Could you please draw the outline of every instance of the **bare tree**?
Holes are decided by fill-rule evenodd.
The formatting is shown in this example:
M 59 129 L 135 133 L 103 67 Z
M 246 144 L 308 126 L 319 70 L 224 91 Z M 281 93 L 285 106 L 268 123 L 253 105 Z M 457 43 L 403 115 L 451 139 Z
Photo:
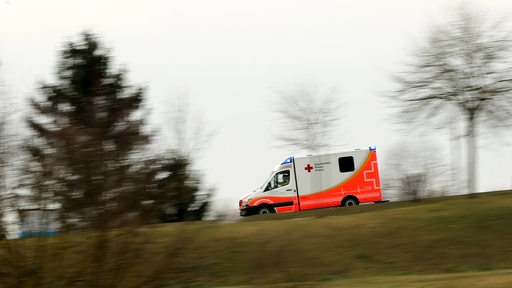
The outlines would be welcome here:
M 302 83 L 289 90 L 281 90 L 277 91 L 279 97 L 274 105 L 275 107 L 274 111 L 280 120 L 279 133 L 276 137 L 284 145 L 293 147 L 306 152 L 316 152 L 331 147 L 335 134 L 335 129 L 337 128 L 341 118 L 341 104 L 338 91 L 333 87 L 322 89 L 314 84 L 308 84 Z
M 199 113 L 192 111 L 187 94 L 180 93 L 177 97 L 173 98 L 170 104 L 171 109 L 166 114 L 166 124 L 163 128 L 166 138 L 169 142 L 169 145 L 175 154 L 190 160 L 204 151 L 206 147 L 213 138 L 215 132 L 207 126 L 205 121 Z
M 7 112 L 5 105 L 4 93 L 2 84 L 0 81 L 0 241 L 6 237 L 6 230 L 3 221 L 5 207 L 7 188 L 7 159 L 8 155 L 6 130 Z
M 14 188 L 17 184 L 18 179 L 16 173 L 18 168 L 17 166 L 18 154 L 16 150 L 17 146 L 16 135 L 13 125 L 13 118 L 14 110 L 11 99 L 9 99 L 1 79 L 0 80 L 0 240 L 7 236 L 7 227 L 8 223 L 3 222 L 5 216 L 9 216 L 11 210 L 13 209 L 15 200 Z
M 387 195 L 392 198 L 412 200 L 444 195 L 450 180 L 449 168 L 437 146 L 431 141 L 424 139 L 417 139 L 417 140 L 402 142 L 394 145 L 386 156 L 388 157 L 382 170 L 382 177 L 386 187 L 385 191 L 394 191 L 396 196 Z
M 187 94 L 180 92 L 169 104 L 170 109 L 166 111 L 165 124 L 162 128 L 168 150 L 160 157 L 155 190 L 159 196 L 155 203 L 165 205 L 164 221 L 201 220 L 205 214 L 215 191 L 214 187 L 209 187 L 202 180 L 201 174 L 196 165 L 197 160 L 213 138 L 215 133 L 206 123 L 199 113 L 192 110 Z
M 395 79 L 399 87 L 391 96 L 399 102 L 400 112 L 397 116 L 405 123 L 414 122 L 424 124 L 427 120 L 431 125 L 435 119 L 443 127 L 448 127 L 451 121 L 463 121 L 466 127 L 467 147 L 468 194 L 472 195 L 476 188 L 476 152 L 477 124 L 493 128 L 502 127 L 510 127 L 512 116 L 512 98 L 509 94 L 512 90 L 512 63 L 510 58 L 512 45 L 509 31 L 505 30 L 504 22 L 495 22 L 491 23 L 466 7 L 461 7 L 451 22 L 433 28 L 424 46 L 418 50 L 413 61 L 403 74 L 396 75 Z

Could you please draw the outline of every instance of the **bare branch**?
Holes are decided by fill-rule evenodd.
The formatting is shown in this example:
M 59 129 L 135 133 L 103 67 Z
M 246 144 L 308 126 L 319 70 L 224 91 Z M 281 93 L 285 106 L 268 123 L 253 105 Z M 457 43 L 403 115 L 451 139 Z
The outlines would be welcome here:
M 338 91 L 333 87 L 326 89 L 321 89 L 313 84 L 306 84 L 302 83 L 288 90 L 282 90 L 275 92 L 280 96 L 275 103 L 273 103 L 275 115 L 279 117 L 278 121 L 280 129 L 279 134 L 275 136 L 281 143 L 305 152 L 313 152 L 329 148 L 335 135 L 335 130 L 342 116 L 341 109 L 341 103 Z

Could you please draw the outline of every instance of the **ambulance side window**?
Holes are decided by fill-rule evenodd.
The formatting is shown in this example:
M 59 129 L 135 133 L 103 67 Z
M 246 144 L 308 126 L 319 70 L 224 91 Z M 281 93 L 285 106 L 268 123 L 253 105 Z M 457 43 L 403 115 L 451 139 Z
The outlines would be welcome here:
M 355 166 L 353 157 L 351 156 L 347 156 L 349 157 L 342 157 L 338 159 L 339 167 L 340 172 L 343 173 L 347 172 L 351 172 L 355 170 Z
M 276 174 L 277 181 L 278 187 L 283 187 L 288 185 L 290 181 L 290 170 L 285 170 Z
M 288 185 L 290 180 L 290 170 L 285 170 L 277 173 L 270 179 L 264 191 L 267 191 L 272 190 L 279 187 L 283 187 Z

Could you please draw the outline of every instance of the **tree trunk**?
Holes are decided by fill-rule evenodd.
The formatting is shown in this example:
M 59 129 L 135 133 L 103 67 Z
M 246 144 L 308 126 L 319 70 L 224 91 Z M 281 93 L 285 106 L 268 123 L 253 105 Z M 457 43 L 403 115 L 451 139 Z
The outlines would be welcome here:
M 475 196 L 476 188 L 476 144 L 475 117 L 474 113 L 470 113 L 468 121 L 467 133 L 468 141 L 468 163 L 467 161 L 468 169 L 467 179 L 468 183 L 468 194 L 471 198 Z

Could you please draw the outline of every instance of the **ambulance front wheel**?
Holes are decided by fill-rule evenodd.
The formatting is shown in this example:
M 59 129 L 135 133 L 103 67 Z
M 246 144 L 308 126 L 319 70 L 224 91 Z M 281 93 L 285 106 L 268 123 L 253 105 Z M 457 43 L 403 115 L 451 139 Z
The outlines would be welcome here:
M 267 214 L 275 213 L 275 209 L 274 211 L 273 207 L 265 205 L 266 206 L 261 206 L 258 210 L 258 214 L 262 215 Z
M 342 206 L 348 207 L 351 206 L 355 206 L 359 204 L 359 202 L 357 198 L 355 197 L 346 197 L 348 198 L 344 198 L 342 202 Z

